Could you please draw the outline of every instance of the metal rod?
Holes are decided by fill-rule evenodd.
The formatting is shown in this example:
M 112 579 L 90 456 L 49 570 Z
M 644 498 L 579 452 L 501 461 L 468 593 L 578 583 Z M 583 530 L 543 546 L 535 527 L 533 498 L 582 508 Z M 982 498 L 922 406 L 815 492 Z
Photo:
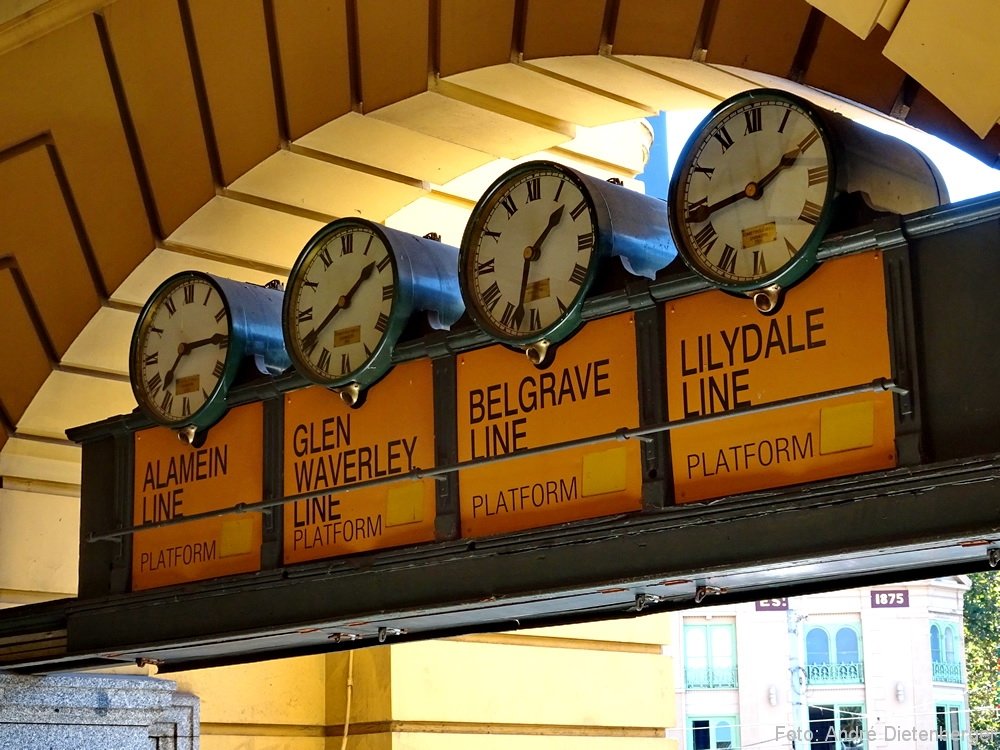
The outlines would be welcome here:
M 726 412 L 704 415 L 633 428 L 621 428 L 611 432 L 518 451 L 499 456 L 477 458 L 428 469 L 416 469 L 408 473 L 340 486 L 290 495 L 280 498 L 250 503 L 240 503 L 229 507 L 132 527 L 102 534 L 89 534 L 86 541 L 90 543 L 118 539 L 134 533 L 238 513 L 255 512 L 334 493 L 341 493 L 404 481 L 438 477 L 458 471 L 486 465 L 611 441 L 620 441 L 645 437 L 677 428 L 710 423 L 817 401 L 870 392 L 893 392 L 901 395 L 908 393 L 908 389 L 898 386 L 891 379 L 879 378 L 870 382 L 731 410 Z

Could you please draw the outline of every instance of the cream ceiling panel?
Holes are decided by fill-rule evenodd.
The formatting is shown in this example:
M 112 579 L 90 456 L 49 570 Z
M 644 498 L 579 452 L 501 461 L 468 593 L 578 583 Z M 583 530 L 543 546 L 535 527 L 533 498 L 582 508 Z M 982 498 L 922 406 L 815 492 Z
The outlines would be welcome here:
M 561 120 L 591 127 L 627 119 L 646 116 L 652 112 L 621 102 L 547 76 L 523 66 L 508 63 L 465 72 L 447 77 L 446 81 Z
M 443 140 L 485 152 L 498 157 L 515 158 L 524 154 L 545 149 L 569 140 L 570 136 L 432 92 L 426 92 L 383 108 L 369 115 Z
M 747 88 L 747 83 L 712 66 L 688 60 L 637 55 L 621 55 L 614 58 L 665 78 L 676 83 L 688 86 L 720 101 Z
M 70 428 L 103 420 L 111 416 L 130 413 L 136 405 L 129 383 L 122 381 L 57 371 L 51 373 L 17 424 L 17 432 L 32 435 L 66 440 L 65 431 Z
M 259 164 L 233 183 L 231 189 L 293 207 L 338 217 L 362 217 L 379 221 L 420 196 L 424 191 L 419 187 L 375 176 L 330 163 L 285 151 L 280 151 Z M 287 246 L 276 250 L 279 254 L 287 250 Z M 293 249 L 302 249 L 299 242 Z
M 471 207 L 465 206 L 456 201 L 430 197 L 422 197 L 398 211 L 386 220 L 386 226 L 405 231 L 418 236 L 422 236 L 430 232 L 435 232 L 441 236 L 441 242 L 458 248 L 469 217 Z
M 307 240 L 322 226 L 322 222 L 228 198 L 216 196 L 196 212 L 168 238 L 170 242 L 271 267 L 290 268 Z M 314 174 L 302 175 L 302 185 L 296 183 L 296 174 L 290 162 L 285 169 L 268 166 L 269 160 L 236 182 L 242 191 L 257 194 L 266 193 L 266 197 L 279 200 L 276 194 L 290 199 L 296 194 L 303 195 L 318 177 Z M 316 163 L 315 160 L 294 156 L 295 163 Z M 275 184 L 268 183 L 273 177 Z
M 549 58 L 531 61 L 527 66 L 542 68 L 551 72 L 616 94 L 656 110 L 708 109 L 718 103 L 720 99 L 679 83 L 675 83 L 625 64 L 617 57 L 594 56 Z
M 1000 117 L 1000 58 L 996 51 L 997 33 L 1000 28 L 1000 4 L 995 0 L 965 0 L 961 2 L 943 3 L 938 0 L 910 0 L 884 49 L 885 56 L 894 62 L 939 99 L 982 138 L 987 134 Z
M 492 159 L 491 155 L 399 126 L 371 116 L 350 113 L 326 124 L 297 140 L 295 144 L 427 182 L 441 184 Z
M 137 318 L 135 313 L 105 307 L 100 309 L 75 340 L 63 357 L 61 363 L 66 366 L 78 367 L 107 373 L 128 374 L 128 356 L 131 337 Z
M 7 478 L 29 478 L 45 482 L 53 482 L 62 484 L 79 485 L 81 480 L 81 447 L 73 445 L 61 445 L 12 437 L 6 444 L 0 454 L 0 476 Z
M 112 301 L 121 304 L 141 306 L 146 302 L 158 285 L 168 277 L 183 271 L 196 270 L 236 280 L 249 282 L 262 285 L 275 278 L 283 281 L 287 273 L 279 275 L 268 271 L 261 271 L 165 249 L 157 248 L 134 270 L 112 295 Z
M 885 0 L 851 0 L 847 2 L 840 0 L 808 0 L 809 3 L 862 39 L 866 38 L 876 24 L 885 5 Z
M 581 166 L 583 170 L 606 179 L 610 177 L 631 177 L 643 171 L 652 139 L 652 131 L 644 120 L 630 120 L 592 129 L 582 127 L 578 128 L 577 137 L 559 147 L 559 150 L 573 153 L 585 160 L 589 158 L 605 163 L 609 167 Z M 572 158 L 562 154 L 556 158 L 557 161 Z

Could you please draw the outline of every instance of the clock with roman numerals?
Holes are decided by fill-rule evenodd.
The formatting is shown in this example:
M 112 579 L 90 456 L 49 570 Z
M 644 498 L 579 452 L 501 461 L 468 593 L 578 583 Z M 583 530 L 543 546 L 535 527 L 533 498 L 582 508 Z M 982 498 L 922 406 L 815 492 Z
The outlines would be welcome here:
M 681 154 L 669 186 L 670 226 L 681 255 L 693 270 L 724 290 L 750 294 L 763 312 L 772 310 L 779 290 L 800 279 L 816 263 L 816 251 L 831 221 L 837 182 L 835 151 L 829 127 L 818 109 L 800 97 L 779 90 L 761 89 L 738 94 L 716 107 L 697 128 Z
M 564 339 L 580 325 L 582 303 L 593 280 L 599 260 L 606 254 L 610 243 L 606 204 L 586 177 L 569 168 L 553 162 L 534 161 L 515 166 L 492 184 L 475 206 L 465 230 L 459 256 L 459 280 L 465 305 L 471 317 L 483 330 L 504 343 L 525 349 L 533 361 L 542 362 L 548 345 Z
M 184 427 L 205 428 L 217 421 L 226 410 L 226 394 L 235 376 L 244 350 L 241 337 L 234 337 L 232 307 L 223 287 L 215 276 L 188 270 L 170 277 L 154 292 L 140 313 L 130 347 L 130 383 L 139 406 L 153 422 L 177 429 Z
M 327 224 L 304 246 L 289 275 L 282 316 L 286 347 L 296 369 L 311 382 L 334 388 L 351 385 L 368 385 L 384 373 L 390 365 L 393 345 L 405 326 L 411 307 L 401 301 L 398 262 L 391 238 L 383 226 L 361 219 L 342 219 Z

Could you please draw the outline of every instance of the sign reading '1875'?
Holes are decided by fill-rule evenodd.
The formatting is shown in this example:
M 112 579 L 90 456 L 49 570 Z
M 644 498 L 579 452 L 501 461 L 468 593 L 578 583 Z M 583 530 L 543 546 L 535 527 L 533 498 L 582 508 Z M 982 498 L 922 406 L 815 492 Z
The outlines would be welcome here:
M 433 540 L 435 523 L 435 479 L 408 480 L 350 491 L 350 484 L 389 478 L 434 465 L 433 384 L 431 361 L 422 360 L 400 364 L 366 395 L 365 403 L 356 409 L 349 408 L 339 396 L 325 388 L 314 387 L 291 392 L 285 396 L 284 435 L 284 488 L 285 496 L 325 490 L 321 495 L 284 506 L 284 562 L 291 563 Z
M 626 314 L 593 321 L 560 347 L 553 362 L 543 370 L 533 366 L 524 355 L 497 345 L 459 355 L 457 379 L 459 460 L 464 461 L 510 454 L 518 451 L 601 434 L 638 425 L 638 406 L 634 318 Z M 462 534 L 468 537 L 494 534 L 640 509 L 641 499 L 641 463 L 638 440 L 624 443 L 612 442 L 568 449 L 462 470 L 459 475 Z
M 135 432 L 134 521 L 136 525 L 159 522 L 262 500 L 263 487 L 262 464 L 263 405 L 256 403 L 233 408 L 220 423 L 207 432 L 204 444 L 196 447 L 178 441 L 175 431 L 160 427 Z M 137 590 L 258 570 L 260 566 L 261 513 L 235 513 L 227 515 L 137 532 L 133 543 L 132 589 Z
M 891 376 L 882 254 L 873 252 L 826 261 L 808 279 L 787 291 L 783 305 L 773 316 L 760 315 L 749 301 L 713 291 L 669 302 L 666 307 L 667 385 L 669 417 L 673 420 L 723 413 L 746 407 L 862 384 Z M 892 394 L 882 392 L 846 396 L 672 430 L 670 439 L 676 502 L 687 502 L 892 467 L 896 464 Z

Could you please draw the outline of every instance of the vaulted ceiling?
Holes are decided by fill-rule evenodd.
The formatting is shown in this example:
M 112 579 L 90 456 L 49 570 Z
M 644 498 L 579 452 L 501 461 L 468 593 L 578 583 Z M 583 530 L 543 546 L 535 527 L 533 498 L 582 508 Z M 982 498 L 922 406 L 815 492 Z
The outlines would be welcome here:
M 757 85 L 763 73 L 826 90 L 941 136 L 996 167 L 1000 150 L 1000 55 L 994 46 L 1000 8 L 993 0 L 595 0 L 36 0 L 12 0 L 0 9 L 0 471 L 6 487 L 73 495 L 79 480 L 78 451 L 64 437 L 65 428 L 133 409 L 125 359 L 137 311 L 159 280 L 187 267 L 256 282 L 284 276 L 308 237 L 332 218 L 359 215 L 421 234 L 435 230 L 456 245 L 469 211 L 485 185 L 514 159 L 541 152 L 600 174 L 632 178 L 643 166 L 637 119 L 661 110 L 706 109 L 732 93 Z M 598 128 L 623 128 L 621 139 L 596 138 Z

